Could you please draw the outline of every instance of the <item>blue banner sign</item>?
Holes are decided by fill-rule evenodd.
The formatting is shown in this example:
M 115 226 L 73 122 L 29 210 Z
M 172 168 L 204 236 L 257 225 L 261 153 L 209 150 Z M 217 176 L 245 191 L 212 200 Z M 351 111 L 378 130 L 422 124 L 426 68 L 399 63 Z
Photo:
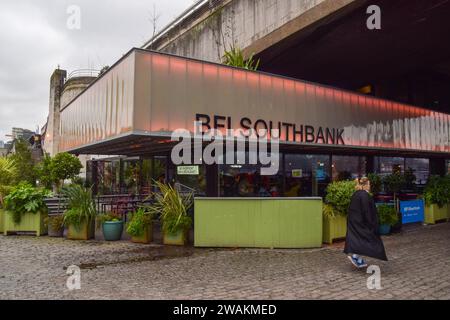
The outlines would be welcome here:
M 402 220 L 403 224 L 415 223 L 420 222 L 424 222 L 424 201 L 422 200 L 416 200 L 412 201 L 401 201 L 400 204 L 400 211 L 402 215 Z

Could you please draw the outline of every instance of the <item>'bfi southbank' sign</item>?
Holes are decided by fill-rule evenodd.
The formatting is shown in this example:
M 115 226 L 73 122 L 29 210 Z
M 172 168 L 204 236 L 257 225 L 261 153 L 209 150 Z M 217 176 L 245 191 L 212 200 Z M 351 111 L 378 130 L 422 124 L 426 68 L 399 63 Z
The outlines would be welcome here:
M 344 138 L 343 140 L 344 129 L 316 127 L 310 125 L 281 122 L 268 121 L 260 119 L 253 121 L 250 118 L 242 117 L 239 122 L 241 128 L 244 132 L 247 130 L 252 130 L 258 133 L 260 129 L 266 132 L 272 132 L 272 130 L 277 130 L 283 137 L 285 141 L 289 142 L 308 143 L 334 145 L 345 145 Z M 217 115 L 211 116 L 203 114 L 196 114 L 196 122 L 200 123 L 203 129 L 212 130 L 210 129 L 221 130 L 233 130 L 233 119 L 228 116 L 223 116 Z

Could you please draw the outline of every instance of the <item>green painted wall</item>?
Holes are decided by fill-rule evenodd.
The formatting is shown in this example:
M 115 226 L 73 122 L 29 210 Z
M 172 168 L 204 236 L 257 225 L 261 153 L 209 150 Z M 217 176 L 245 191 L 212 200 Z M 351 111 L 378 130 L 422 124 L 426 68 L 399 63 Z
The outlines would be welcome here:
M 226 199 L 203 198 L 195 200 L 195 247 L 229 247 L 284 248 L 307 248 L 322 247 L 322 199 L 318 198 L 304 199 L 291 198 L 279 199 L 232 198 Z

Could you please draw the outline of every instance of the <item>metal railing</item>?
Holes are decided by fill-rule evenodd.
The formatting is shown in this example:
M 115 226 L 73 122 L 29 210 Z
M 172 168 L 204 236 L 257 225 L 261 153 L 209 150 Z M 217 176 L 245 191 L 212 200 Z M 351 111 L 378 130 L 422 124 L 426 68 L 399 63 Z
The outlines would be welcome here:
M 79 69 L 73 71 L 66 77 L 65 82 L 69 81 L 70 79 L 77 78 L 86 77 L 90 77 L 94 78 L 99 76 L 100 72 L 100 70 L 92 69 Z

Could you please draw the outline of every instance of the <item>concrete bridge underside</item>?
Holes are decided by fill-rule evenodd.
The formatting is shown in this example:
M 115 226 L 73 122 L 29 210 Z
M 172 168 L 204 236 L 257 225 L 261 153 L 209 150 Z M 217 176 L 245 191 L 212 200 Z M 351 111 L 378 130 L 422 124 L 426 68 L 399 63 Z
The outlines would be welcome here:
M 450 31 L 450 0 L 376 0 L 372 1 L 364 0 L 211 0 L 179 22 L 170 30 L 145 47 L 179 55 L 220 63 L 225 48 L 235 45 L 243 49 L 247 56 L 253 53 L 261 60 L 260 70 L 352 90 L 370 85 L 373 95 L 450 113 L 450 43 L 446 38 Z M 365 24 L 369 16 L 366 12 L 368 6 L 375 4 L 381 8 L 382 30 L 369 30 Z

